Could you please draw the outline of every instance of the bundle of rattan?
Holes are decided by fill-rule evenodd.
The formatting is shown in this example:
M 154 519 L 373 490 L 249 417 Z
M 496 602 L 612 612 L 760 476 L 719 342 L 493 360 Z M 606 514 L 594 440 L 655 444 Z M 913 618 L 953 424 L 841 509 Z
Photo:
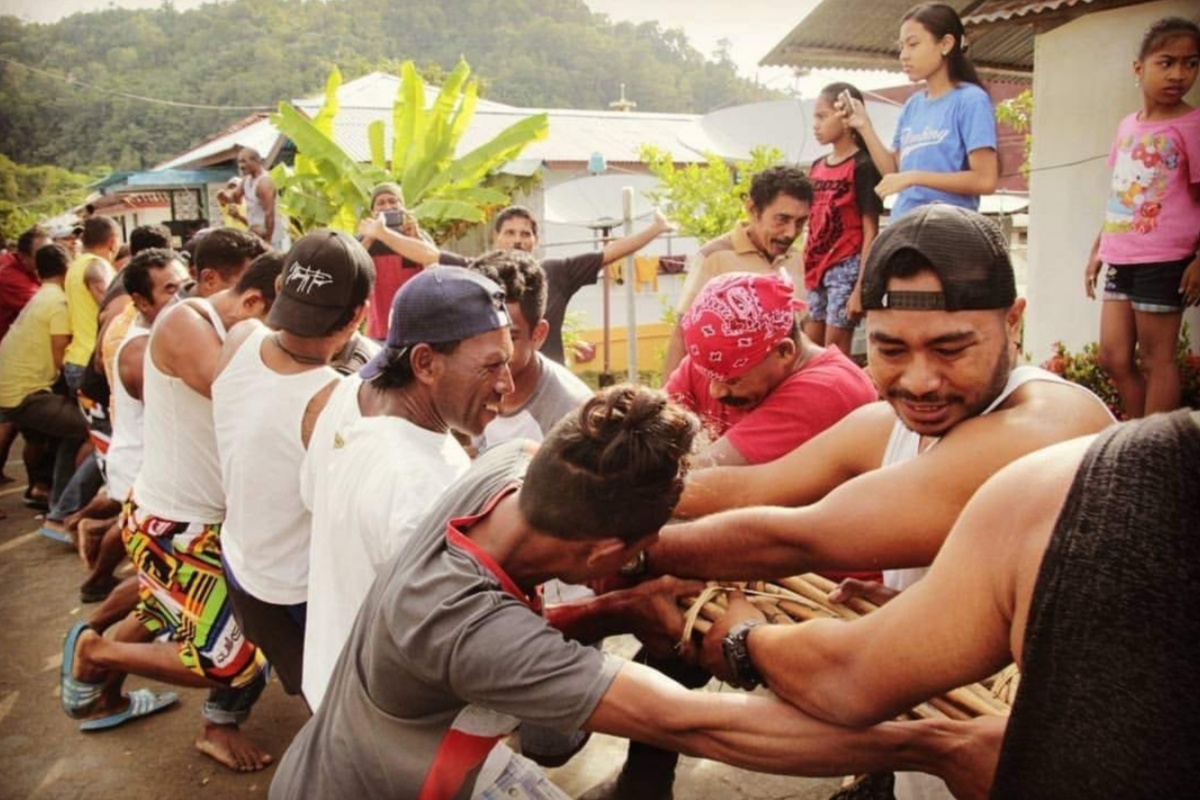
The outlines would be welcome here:
M 697 598 L 689 599 L 684 639 L 696 634 L 703 635 L 724 614 L 727 603 L 726 596 L 730 591 L 742 591 L 750 602 L 757 606 L 772 624 L 791 624 L 817 619 L 834 619 L 853 620 L 877 610 L 879 606 L 860 598 L 852 598 L 846 604 L 830 602 L 828 595 L 836 587 L 835 583 L 819 575 L 811 573 L 770 582 L 712 584 Z M 1014 665 L 983 682 L 969 684 L 922 703 L 902 716 L 913 719 L 965 719 L 989 715 L 1008 716 L 1019 682 L 1019 673 Z

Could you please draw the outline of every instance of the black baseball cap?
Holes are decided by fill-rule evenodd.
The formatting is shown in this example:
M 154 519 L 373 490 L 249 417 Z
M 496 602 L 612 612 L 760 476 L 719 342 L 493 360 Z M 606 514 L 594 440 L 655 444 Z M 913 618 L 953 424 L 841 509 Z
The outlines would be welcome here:
M 320 228 L 301 237 L 288 252 L 280 276 L 279 291 L 266 320 L 270 326 L 301 336 L 318 337 L 327 335 L 346 310 L 365 302 L 370 293 L 375 274 L 374 264 L 367 252 L 354 238 L 342 232 Z
M 386 346 L 359 372 L 363 380 L 371 380 L 382 372 L 391 357 L 419 343 L 435 344 L 462 341 L 483 333 L 511 326 L 504 291 L 499 285 L 475 271 L 453 266 L 433 266 L 426 269 L 405 283 L 393 298 Z
M 950 311 L 1007 309 L 1016 299 L 1015 278 L 1004 235 L 997 224 L 982 214 L 956 206 L 938 203 L 924 206 L 907 213 L 884 229 L 872 244 L 863 276 L 862 301 L 864 309 L 935 310 Z M 889 278 L 910 274 L 929 268 L 940 278 L 941 292 L 887 291 Z M 913 267 L 913 259 L 919 262 L 919 267 Z

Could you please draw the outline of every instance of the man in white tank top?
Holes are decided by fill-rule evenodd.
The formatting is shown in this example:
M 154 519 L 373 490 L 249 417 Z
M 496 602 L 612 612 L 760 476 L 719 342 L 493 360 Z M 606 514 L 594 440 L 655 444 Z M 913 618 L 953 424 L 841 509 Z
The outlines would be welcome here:
M 301 691 L 311 518 L 301 499 L 300 469 L 316 419 L 341 377 L 329 366 L 365 318 L 375 273 L 369 254 L 355 239 L 341 232 L 320 229 L 303 236 L 287 254 L 280 278 L 279 293 L 265 325 L 255 322 L 239 326 L 226 340 L 212 387 L 215 433 L 227 510 L 221 540 L 230 592 L 241 629 L 265 652 L 288 693 Z
M 138 313 L 115 351 L 110 418 L 113 423 L 113 432 L 106 460 L 106 478 L 108 493 L 112 499 L 122 503 L 131 491 L 133 482 L 141 468 L 143 451 L 142 392 L 144 353 L 153 322 L 162 311 L 177 301 L 177 295 L 189 278 L 187 269 L 172 250 L 155 248 L 139 252 L 119 274 Z M 125 556 L 120 534 L 121 523 L 118 517 L 106 530 L 88 577 L 80 587 L 81 599 L 86 602 L 105 596 L 119 583 L 112 573 Z M 136 590 L 136 579 L 131 585 Z
M 800 506 L 793 509 L 746 508 L 667 528 L 647 557 L 650 569 L 658 573 L 719 579 L 753 579 L 825 569 L 900 569 L 930 565 L 966 502 L 988 477 L 1023 454 L 1107 427 L 1114 419 L 1100 400 L 1087 391 L 1036 368 L 1014 369 L 1025 301 L 1017 297 L 1005 240 L 998 227 L 982 215 L 941 204 L 913 211 L 884 230 L 873 246 L 863 278 L 871 374 L 885 401 L 857 409 L 832 428 L 777 461 L 765 465 L 704 470 L 691 475 L 677 514 L 697 516 L 737 506 Z M 730 675 L 723 658 L 722 638 L 736 625 L 740 646 L 754 638 L 740 623 L 757 614 L 741 605 L 706 638 L 704 663 L 720 675 Z M 754 664 L 766 679 L 784 664 Z
M 220 190 L 217 194 L 218 201 L 235 205 L 244 199 L 246 206 L 246 223 L 251 232 L 260 237 L 274 249 L 283 251 L 288 249 L 291 244 L 286 222 L 278 205 L 278 192 L 260 154 L 252 148 L 247 147 L 240 150 L 237 158 L 238 168 L 244 178 L 235 186 Z
M 135 612 L 121 619 L 111 637 L 100 635 L 120 609 L 103 608 L 87 623 L 77 623 L 69 632 L 63 654 L 62 706 L 86 730 L 106 729 L 170 705 L 177 698 L 173 692 L 156 693 L 143 689 L 121 695 L 121 673 L 143 674 L 172 683 L 213 689 L 203 709 L 204 729 L 195 742 L 197 748 L 234 771 L 260 770 L 273 760 L 247 740 L 238 728 L 266 684 L 266 661 L 260 650 L 247 640 L 235 622 L 220 561 L 220 527 L 225 514 L 209 395 L 226 328 L 238 322 L 265 314 L 273 297 L 279 262 L 260 258 L 250 265 L 251 253 L 263 253 L 260 241 L 249 233 L 220 229 L 210 234 L 197 250 L 198 297 L 175 305 L 159 313 L 150 335 L 143 364 L 143 464 L 122 514 L 122 538 L 137 571 L 141 599 Z M 169 641 L 147 641 L 164 635 Z

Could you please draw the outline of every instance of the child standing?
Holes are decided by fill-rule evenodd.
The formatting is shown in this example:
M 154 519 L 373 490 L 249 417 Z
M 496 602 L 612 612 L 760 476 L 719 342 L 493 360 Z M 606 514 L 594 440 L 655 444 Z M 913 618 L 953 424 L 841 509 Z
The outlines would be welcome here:
M 832 152 L 813 163 L 810 173 L 814 191 L 804 263 L 809 316 L 804 323 L 804 333 L 818 345 L 833 345 L 849 356 L 855 325 L 862 315 L 861 296 L 861 271 L 871 244 L 877 233 L 882 204 L 874 189 L 880 178 L 860 135 L 836 112 L 835 104 L 844 93 L 862 102 L 862 92 L 848 83 L 834 83 L 822 89 L 814 105 L 814 135 L 818 142 L 832 146 Z
M 838 109 L 861 135 L 872 158 L 883 177 L 875 190 L 880 197 L 898 194 L 890 216 L 897 219 L 911 209 L 934 202 L 943 202 L 978 211 L 980 196 L 994 192 L 999 176 L 996 125 L 993 106 L 965 50 L 963 23 L 954 8 L 942 3 L 921 3 L 905 13 L 900 26 L 899 55 L 902 68 L 911 82 L 925 81 L 926 89 L 911 96 L 903 108 L 890 150 L 878 137 L 861 103 L 848 97 L 841 100 Z
M 1099 361 L 1113 379 L 1129 418 L 1174 409 L 1180 404 L 1180 376 L 1175 352 L 1184 307 L 1200 303 L 1200 113 L 1182 99 L 1195 82 L 1200 64 L 1200 26 L 1182 18 L 1165 18 L 1148 28 L 1133 68 L 1143 94 L 1143 108 L 1122 119 L 1108 160 L 1113 176 L 1103 227 L 1092 249 L 1086 268 L 1086 292 L 1094 299 L 1096 282 L 1102 266 L 1107 267 L 1101 321 Z

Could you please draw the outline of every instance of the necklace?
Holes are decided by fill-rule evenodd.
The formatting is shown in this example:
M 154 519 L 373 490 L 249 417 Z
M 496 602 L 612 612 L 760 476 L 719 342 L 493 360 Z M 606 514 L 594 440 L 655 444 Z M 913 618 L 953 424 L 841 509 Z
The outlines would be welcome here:
M 273 335 L 272 340 L 277 347 L 294 361 L 298 363 L 312 365 L 324 365 L 328 363 L 328 359 L 301 354 L 293 351 L 284 345 L 282 341 L 281 334 L 277 332 Z

